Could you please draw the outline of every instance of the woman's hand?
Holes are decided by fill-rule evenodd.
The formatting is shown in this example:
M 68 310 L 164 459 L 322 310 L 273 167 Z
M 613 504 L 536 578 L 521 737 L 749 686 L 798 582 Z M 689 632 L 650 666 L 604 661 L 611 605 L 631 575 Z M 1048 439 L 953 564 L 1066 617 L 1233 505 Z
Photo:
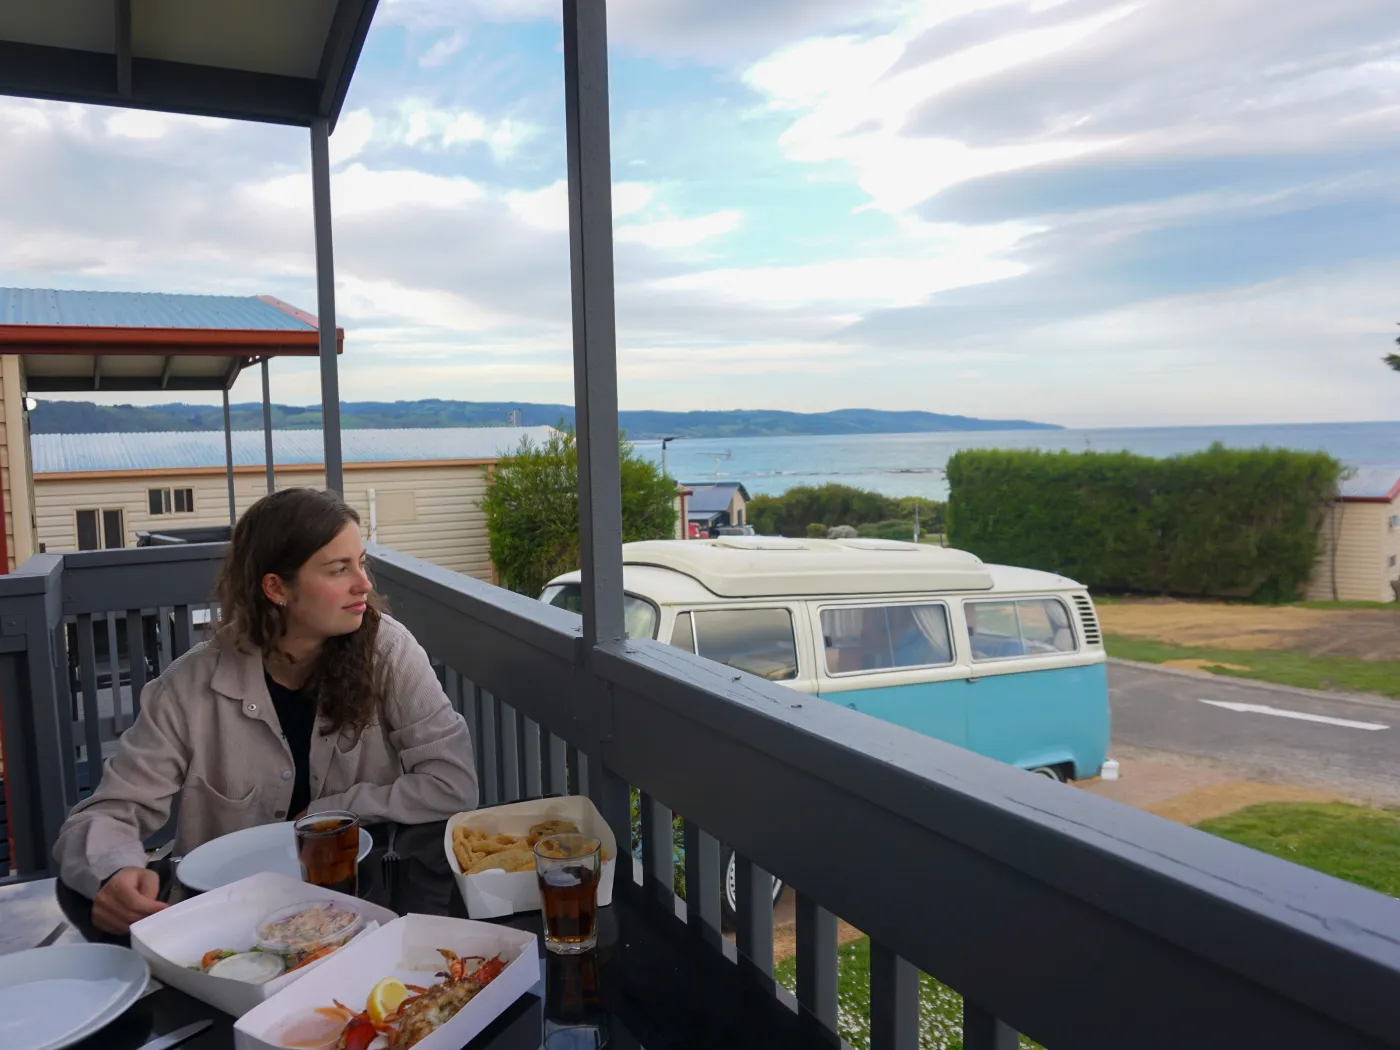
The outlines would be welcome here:
M 107 880 L 94 899 L 92 917 L 93 925 L 108 934 L 124 935 L 129 932 L 130 925 L 147 916 L 165 909 L 168 905 L 156 899 L 159 892 L 159 875 L 148 868 L 128 867 L 119 870 Z

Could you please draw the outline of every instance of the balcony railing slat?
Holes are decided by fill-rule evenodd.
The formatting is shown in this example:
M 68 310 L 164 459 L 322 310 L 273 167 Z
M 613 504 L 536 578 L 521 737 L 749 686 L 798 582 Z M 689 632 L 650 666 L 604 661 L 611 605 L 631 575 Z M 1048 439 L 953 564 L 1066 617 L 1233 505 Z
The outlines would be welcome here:
M 989 1012 L 964 998 L 963 1009 L 963 1050 L 1019 1050 L 1020 1040 L 1016 1031 Z
M 174 606 L 173 657 L 177 659 L 185 654 L 192 646 L 192 630 L 191 607 L 187 604 Z
M 663 904 L 671 904 L 674 898 L 675 863 L 672 824 L 672 810 L 643 791 L 638 799 L 641 818 L 643 885 L 649 895 Z
M 736 883 L 736 945 L 740 953 L 762 974 L 771 977 L 773 970 L 773 907 L 772 903 L 773 879 L 771 875 L 746 857 L 736 852 L 734 859 Z
M 89 787 L 94 789 L 101 770 L 102 748 L 101 719 L 98 696 L 93 616 L 89 612 L 77 616 L 76 629 L 79 663 L 79 677 L 84 726 Z
M 103 615 L 108 644 L 108 660 L 111 682 L 113 714 L 113 733 L 118 736 L 134 721 L 134 713 L 128 721 L 123 709 L 123 690 L 121 684 L 121 669 L 116 626 L 116 613 L 108 612 Z
M 870 945 L 870 1020 L 871 1050 L 919 1050 L 919 972 L 913 965 L 872 938 Z
M 837 1028 L 838 958 L 838 924 L 836 916 L 805 895 L 800 893 L 796 897 L 796 935 L 797 997 L 801 1005 L 833 1032 Z
M 693 821 L 686 819 L 684 823 L 687 922 L 691 929 L 713 940 L 717 940 L 721 929 L 721 851 L 718 841 Z
M 520 714 L 510 705 L 498 699 L 499 723 L 499 756 L 501 775 L 501 790 L 500 797 L 503 802 L 512 802 L 524 797 L 521 787 L 522 773 L 522 727 Z
M 141 694 L 145 688 L 147 677 L 146 673 L 144 619 L 140 608 L 127 611 L 127 632 L 129 672 L 131 692 L 131 706 L 133 721 L 140 715 Z
M 481 735 L 481 761 L 478 768 L 483 805 L 496 805 L 502 801 L 501 780 L 499 757 L 500 751 L 499 721 L 500 715 L 499 704 L 493 695 L 484 691 L 480 695 Z
M 542 794 L 567 794 L 568 790 L 567 744 L 562 738 L 542 728 L 541 733 L 542 763 Z
M 585 785 L 585 772 L 582 767 L 582 759 L 576 746 L 572 744 L 566 744 L 566 785 L 567 793 L 574 795 L 586 794 Z
M 170 607 L 161 607 L 156 610 L 157 640 L 156 665 L 158 675 L 163 674 L 173 659 L 171 642 Z
M 581 757 L 585 782 L 582 787 L 594 803 L 616 837 L 620 853 L 628 855 L 631 849 L 631 796 L 629 782 L 620 777 L 595 756 L 584 753 Z
M 522 744 L 524 755 L 524 787 L 525 797 L 538 797 L 544 794 L 543 781 L 544 756 L 541 749 L 548 744 L 544 739 L 539 725 L 532 719 L 524 718 Z

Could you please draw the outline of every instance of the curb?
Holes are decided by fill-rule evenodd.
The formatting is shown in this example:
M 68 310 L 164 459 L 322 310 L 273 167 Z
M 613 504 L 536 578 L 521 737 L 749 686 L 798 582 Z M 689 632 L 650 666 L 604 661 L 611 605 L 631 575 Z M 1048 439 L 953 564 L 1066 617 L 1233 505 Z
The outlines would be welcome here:
M 1316 690 L 1266 682 L 1259 680 L 1163 666 L 1158 664 L 1108 657 L 1106 662 L 1111 665 L 1152 672 L 1162 675 L 1201 681 L 1210 681 L 1257 691 L 1283 693 L 1312 699 L 1338 701 L 1383 709 L 1394 712 L 1400 708 L 1400 701 L 1376 694 L 1359 694 L 1336 691 Z

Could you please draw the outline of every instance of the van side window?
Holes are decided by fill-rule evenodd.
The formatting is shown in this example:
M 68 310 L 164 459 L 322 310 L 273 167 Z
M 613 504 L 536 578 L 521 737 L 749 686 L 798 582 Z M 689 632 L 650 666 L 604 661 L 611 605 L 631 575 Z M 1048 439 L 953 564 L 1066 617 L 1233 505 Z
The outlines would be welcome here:
M 833 675 L 882 669 L 930 666 L 951 663 L 952 650 L 946 609 L 940 605 L 921 605 L 823 609 L 820 613 L 828 673 Z
M 1001 602 L 967 602 L 964 607 L 973 659 L 978 661 L 1076 651 L 1077 647 L 1068 610 L 1062 601 L 1052 598 L 1038 598 Z
M 630 594 L 624 594 L 624 625 L 628 639 L 655 638 L 659 619 L 658 611 L 649 601 Z M 581 584 L 566 583 L 547 586 L 540 596 L 540 601 L 582 615 Z
M 690 641 L 695 652 L 702 656 L 773 681 L 796 679 L 798 670 L 795 638 L 791 613 L 785 609 L 726 609 L 722 610 L 699 610 L 691 614 L 678 614 L 672 644 L 685 649 L 682 640 Z M 682 616 L 688 621 L 684 628 L 681 623 Z

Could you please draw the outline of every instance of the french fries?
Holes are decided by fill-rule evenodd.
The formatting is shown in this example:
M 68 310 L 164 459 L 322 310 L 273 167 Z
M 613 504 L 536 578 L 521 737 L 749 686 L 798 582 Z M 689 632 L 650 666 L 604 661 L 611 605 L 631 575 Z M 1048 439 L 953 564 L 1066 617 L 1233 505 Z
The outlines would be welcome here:
M 551 819 L 534 825 L 526 835 L 520 836 L 503 833 L 492 835 L 480 829 L 459 825 L 452 830 L 453 851 L 460 872 L 465 875 L 477 874 L 489 870 L 501 870 L 509 872 L 527 872 L 535 870 L 533 848 L 540 839 L 550 835 L 579 832 L 577 825 L 567 820 Z

